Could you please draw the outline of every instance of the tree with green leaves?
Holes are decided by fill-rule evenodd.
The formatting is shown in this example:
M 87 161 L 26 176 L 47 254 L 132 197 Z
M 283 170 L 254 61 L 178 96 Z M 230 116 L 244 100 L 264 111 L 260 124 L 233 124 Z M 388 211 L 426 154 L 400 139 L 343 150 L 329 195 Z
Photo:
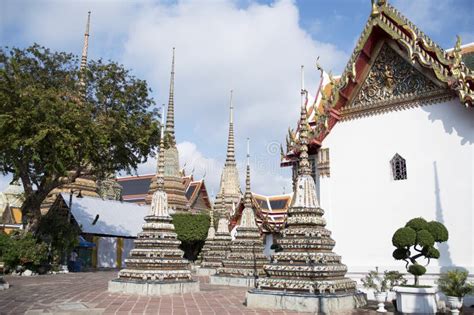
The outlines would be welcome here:
M 435 247 L 435 243 L 447 242 L 449 235 L 448 231 L 444 225 L 436 221 L 427 222 L 426 220 L 420 217 L 421 218 L 415 218 L 407 222 L 405 227 L 398 229 L 394 234 L 392 238 L 392 243 L 396 248 L 392 255 L 397 260 L 405 260 L 407 271 L 415 277 L 415 285 L 419 285 L 419 277 L 426 273 L 426 268 L 418 263 L 417 259 L 423 258 L 427 260 L 427 266 L 431 259 L 437 259 L 441 256 L 439 250 Z
M 176 213 L 172 215 L 175 228 L 178 238 L 182 242 L 180 247 L 184 252 L 184 257 L 192 261 L 196 260 L 197 257 L 203 246 L 206 239 L 208 230 L 210 226 L 210 216 L 206 214 L 177 213 Z
M 78 58 L 70 54 L 62 52 L 54 52 L 35 44 L 25 49 L 11 48 L 0 48 L 0 172 L 4 174 L 11 173 L 22 181 L 25 193 L 25 200 L 22 209 L 27 231 L 37 232 L 41 217 L 40 206 L 53 189 L 67 183 L 74 182 L 78 177 L 93 176 L 100 179 L 121 170 L 131 173 L 154 152 L 159 140 L 159 124 L 157 119 L 157 111 L 153 109 L 154 102 L 146 82 L 135 77 L 121 65 L 114 62 L 90 61 L 86 68 L 80 70 Z

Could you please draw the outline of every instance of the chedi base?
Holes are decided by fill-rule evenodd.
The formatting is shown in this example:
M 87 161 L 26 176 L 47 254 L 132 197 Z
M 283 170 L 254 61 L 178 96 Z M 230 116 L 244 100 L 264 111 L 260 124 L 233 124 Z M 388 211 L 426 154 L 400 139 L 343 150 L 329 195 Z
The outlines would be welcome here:
M 252 289 L 247 292 L 246 297 L 246 305 L 250 308 L 258 308 L 280 310 L 288 310 L 300 312 L 309 312 L 319 314 L 330 314 L 333 312 L 351 310 L 366 305 L 367 303 L 366 295 L 361 292 L 346 293 L 322 294 L 318 295 L 312 294 L 301 294 L 266 290 Z
M 210 277 L 210 284 L 213 285 L 224 285 L 228 286 L 245 287 L 255 287 L 255 277 L 233 277 L 217 275 L 214 275 Z
M 200 289 L 199 282 L 193 280 L 189 281 L 163 282 L 155 281 L 114 279 L 108 282 L 108 292 L 130 294 L 146 296 L 159 296 L 172 294 L 176 294 L 198 292 Z

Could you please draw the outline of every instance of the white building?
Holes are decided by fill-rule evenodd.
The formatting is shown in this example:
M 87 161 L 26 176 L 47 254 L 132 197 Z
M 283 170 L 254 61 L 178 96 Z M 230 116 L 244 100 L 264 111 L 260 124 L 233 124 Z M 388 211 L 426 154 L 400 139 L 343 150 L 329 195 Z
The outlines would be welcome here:
M 473 214 L 474 186 L 474 110 L 473 105 L 474 73 L 472 69 L 474 58 L 474 43 L 462 46 L 457 41 L 455 49 L 444 51 L 395 9 L 381 1 L 375 7 L 342 76 L 333 78 L 323 72 L 316 101 L 307 105 L 313 134 L 310 147 L 321 206 L 326 211 L 325 218 L 336 242 L 335 252 L 341 255 L 349 270 L 348 275 L 357 278 L 376 266 L 383 270 L 404 270 L 405 264 L 392 258 L 393 246 L 391 240 L 393 233 L 415 216 L 443 223 L 449 231 L 449 241 L 438 246 L 441 257 L 430 261 L 427 274 L 419 280 L 431 281 L 436 274 L 450 268 L 461 267 L 474 274 L 474 218 Z M 281 165 L 293 165 L 294 172 L 298 151 L 298 130 L 288 136 L 288 150 Z

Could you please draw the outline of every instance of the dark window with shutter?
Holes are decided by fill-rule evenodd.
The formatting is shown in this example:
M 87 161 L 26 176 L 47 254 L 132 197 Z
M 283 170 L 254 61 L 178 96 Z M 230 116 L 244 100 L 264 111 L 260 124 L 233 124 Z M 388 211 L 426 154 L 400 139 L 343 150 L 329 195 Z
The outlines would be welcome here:
M 392 170 L 393 179 L 396 180 L 405 180 L 407 179 L 407 175 L 406 160 L 397 153 L 391 160 L 390 162 Z

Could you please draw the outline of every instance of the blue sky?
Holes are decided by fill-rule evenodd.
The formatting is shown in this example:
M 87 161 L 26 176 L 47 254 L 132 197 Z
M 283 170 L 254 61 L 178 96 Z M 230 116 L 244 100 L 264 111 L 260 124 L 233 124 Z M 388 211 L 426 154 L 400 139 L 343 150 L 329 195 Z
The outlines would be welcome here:
M 298 115 L 300 64 L 305 65 L 305 77 L 308 89 L 314 93 L 317 86 L 319 75 L 314 66 L 317 55 L 326 69 L 338 73 L 343 69 L 370 14 L 370 0 L 305 1 L 217 1 L 206 0 L 198 1 L 63 1 L 3 0 L 0 4 L 0 45 L 25 47 L 35 42 L 54 49 L 80 54 L 87 12 L 92 11 L 91 34 L 89 48 L 89 57 L 117 60 L 132 70 L 135 75 L 148 81 L 157 104 L 167 102 L 167 96 L 172 46 L 176 46 L 176 114 L 177 136 L 182 161 L 189 173 L 194 167 L 197 178 L 206 173 L 206 179 L 210 190 L 216 192 L 225 156 L 227 130 L 229 90 L 234 89 L 236 143 L 238 162 L 242 167 L 245 155 L 245 138 L 251 137 L 253 188 L 258 193 L 280 193 L 285 186 L 287 192 L 290 187 L 290 171 L 279 167 L 279 143 L 283 142 L 288 126 L 295 126 Z M 438 1 L 416 0 L 389 1 L 442 47 L 449 48 L 455 43 L 455 34 L 461 34 L 464 43 L 474 41 L 472 26 L 473 0 L 444 0 Z M 154 172 L 157 163 L 152 159 L 138 169 L 141 174 Z M 0 191 L 8 182 L 8 178 L 0 178 Z M 244 173 L 241 169 L 242 183 Z

